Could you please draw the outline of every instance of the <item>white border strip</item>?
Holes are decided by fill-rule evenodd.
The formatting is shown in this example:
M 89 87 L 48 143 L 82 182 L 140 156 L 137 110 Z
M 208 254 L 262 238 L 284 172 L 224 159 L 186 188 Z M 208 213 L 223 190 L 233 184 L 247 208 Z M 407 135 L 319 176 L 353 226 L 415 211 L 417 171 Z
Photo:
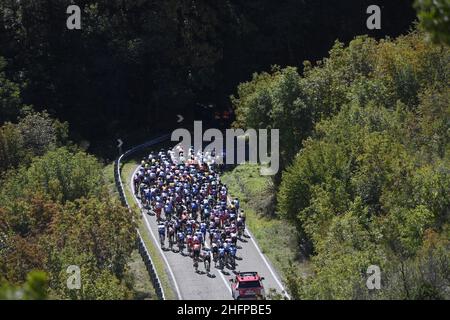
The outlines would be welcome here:
M 278 278 L 276 274 L 268 262 L 265 256 L 260 249 L 258 245 L 254 239 L 254 237 L 250 230 L 247 228 L 246 228 L 252 241 L 261 257 L 278 285 L 281 289 L 285 296 L 290 300 L 291 298 L 284 287 L 281 282 Z

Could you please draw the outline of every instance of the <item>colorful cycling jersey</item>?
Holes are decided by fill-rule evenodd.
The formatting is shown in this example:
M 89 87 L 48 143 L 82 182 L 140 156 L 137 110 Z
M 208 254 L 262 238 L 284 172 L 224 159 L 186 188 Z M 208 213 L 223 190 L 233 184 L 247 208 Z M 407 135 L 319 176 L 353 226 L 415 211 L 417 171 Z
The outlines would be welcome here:
M 180 246 L 186 242 L 196 252 L 201 252 L 203 257 L 209 256 L 211 252 L 222 256 L 227 253 L 233 256 L 236 254 L 237 230 L 245 223 L 245 219 L 240 216 L 239 202 L 236 198 L 228 204 L 228 189 L 221 181 L 214 163 L 214 156 L 206 151 L 205 155 L 193 151 L 189 152 L 181 148 L 169 152 L 162 150 L 149 156 L 142 164 L 141 168 L 133 178 L 136 187 L 140 182 L 140 190 L 145 191 L 145 199 L 152 201 L 154 211 L 159 219 L 163 208 L 167 223 L 158 225 L 158 233 L 165 236 L 166 234 L 171 238 L 175 236 Z M 208 231 L 212 247 L 211 251 L 202 251 Z M 180 162 L 179 156 L 188 159 L 188 163 Z
M 173 208 L 171 204 L 166 204 L 164 207 L 164 212 L 169 214 L 172 213 Z

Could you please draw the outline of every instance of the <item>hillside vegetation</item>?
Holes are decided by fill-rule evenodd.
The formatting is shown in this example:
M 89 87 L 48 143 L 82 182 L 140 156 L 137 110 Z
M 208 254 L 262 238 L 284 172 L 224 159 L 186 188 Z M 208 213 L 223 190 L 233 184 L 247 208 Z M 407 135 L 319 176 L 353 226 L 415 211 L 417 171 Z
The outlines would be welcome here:
M 105 186 L 102 165 L 97 159 L 64 140 L 67 135 L 67 125 L 52 119 L 45 113 L 37 113 L 30 111 L 16 123 L 6 122 L 0 129 L 0 187 L 0 288 L 0 297 L 13 298 L 102 299 L 121 299 L 133 297 L 132 280 L 127 274 L 127 265 L 135 243 L 135 231 L 131 216 L 110 193 Z M 70 290 L 66 283 L 72 273 L 67 273 L 67 268 L 72 265 L 80 267 L 81 285 L 80 290 Z M 36 292 L 26 289 L 34 283 L 40 289 Z M 44 273 L 29 273 L 41 269 Z M 20 287 L 28 279 L 24 287 Z
M 357 37 L 347 46 L 337 42 L 329 53 L 329 57 L 314 64 L 306 62 L 301 73 L 294 67 L 272 69 L 271 73 L 255 74 L 252 81 L 240 85 L 237 95 L 232 98 L 238 116 L 236 124 L 243 127 L 280 129 L 280 150 L 284 172 L 273 180 L 278 186 L 276 215 L 296 227 L 300 236 L 298 248 L 311 259 L 314 274 L 309 277 L 301 277 L 294 266 L 286 274 L 289 288 L 295 298 L 308 299 L 345 299 L 390 298 L 400 299 L 449 298 L 450 230 L 449 226 L 450 210 L 450 52 L 447 46 L 430 44 L 423 33 L 413 32 L 400 38 L 377 41 L 368 37 Z M 382 290 L 370 291 L 366 289 L 367 269 L 371 265 L 378 265 L 382 271 Z

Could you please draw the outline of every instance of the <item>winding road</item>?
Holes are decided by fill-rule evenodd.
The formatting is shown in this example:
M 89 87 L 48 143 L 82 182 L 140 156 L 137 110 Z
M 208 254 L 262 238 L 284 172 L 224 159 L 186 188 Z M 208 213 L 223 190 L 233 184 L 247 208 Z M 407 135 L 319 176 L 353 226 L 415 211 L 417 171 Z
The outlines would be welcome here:
M 214 262 L 211 266 L 211 271 L 209 277 L 204 271 L 203 264 L 200 264 L 199 269 L 200 273 L 195 273 L 193 266 L 192 259 L 179 253 L 168 250 L 162 249 L 159 242 L 157 228 L 156 217 L 143 208 L 139 200 L 134 193 L 133 177 L 139 167 L 138 165 L 129 182 L 132 193 L 135 201 L 140 208 L 148 232 L 150 237 L 158 249 L 163 260 L 174 290 L 179 300 L 232 300 L 230 279 L 234 277 L 233 270 L 224 269 L 224 271 L 214 268 Z M 285 290 L 277 274 L 267 258 L 263 254 L 255 241 L 251 233 L 247 228 L 246 233 L 250 237 L 246 237 L 243 241 L 237 241 L 240 248 L 237 255 L 243 259 L 236 262 L 236 271 L 256 271 L 264 278 L 263 283 L 267 294 L 271 288 L 275 289 L 278 293 L 282 293 L 286 295 Z

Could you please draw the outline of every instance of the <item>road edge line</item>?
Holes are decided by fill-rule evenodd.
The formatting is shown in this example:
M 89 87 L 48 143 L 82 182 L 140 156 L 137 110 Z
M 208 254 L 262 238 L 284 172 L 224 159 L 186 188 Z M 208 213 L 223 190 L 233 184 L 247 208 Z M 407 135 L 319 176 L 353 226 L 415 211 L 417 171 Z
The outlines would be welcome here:
M 148 221 L 146 218 L 145 214 L 142 209 L 142 205 L 141 204 L 136 197 L 133 182 L 133 178 L 138 170 L 139 168 L 139 164 L 136 169 L 134 171 L 131 177 L 130 184 L 133 199 L 137 204 L 141 212 L 142 217 L 154 241 L 154 245 L 157 247 L 159 252 L 163 258 L 164 261 L 168 269 L 170 275 L 173 281 L 175 288 L 175 290 L 179 299 L 179 300 L 183 300 L 182 297 L 179 287 L 172 269 L 158 242 Z

